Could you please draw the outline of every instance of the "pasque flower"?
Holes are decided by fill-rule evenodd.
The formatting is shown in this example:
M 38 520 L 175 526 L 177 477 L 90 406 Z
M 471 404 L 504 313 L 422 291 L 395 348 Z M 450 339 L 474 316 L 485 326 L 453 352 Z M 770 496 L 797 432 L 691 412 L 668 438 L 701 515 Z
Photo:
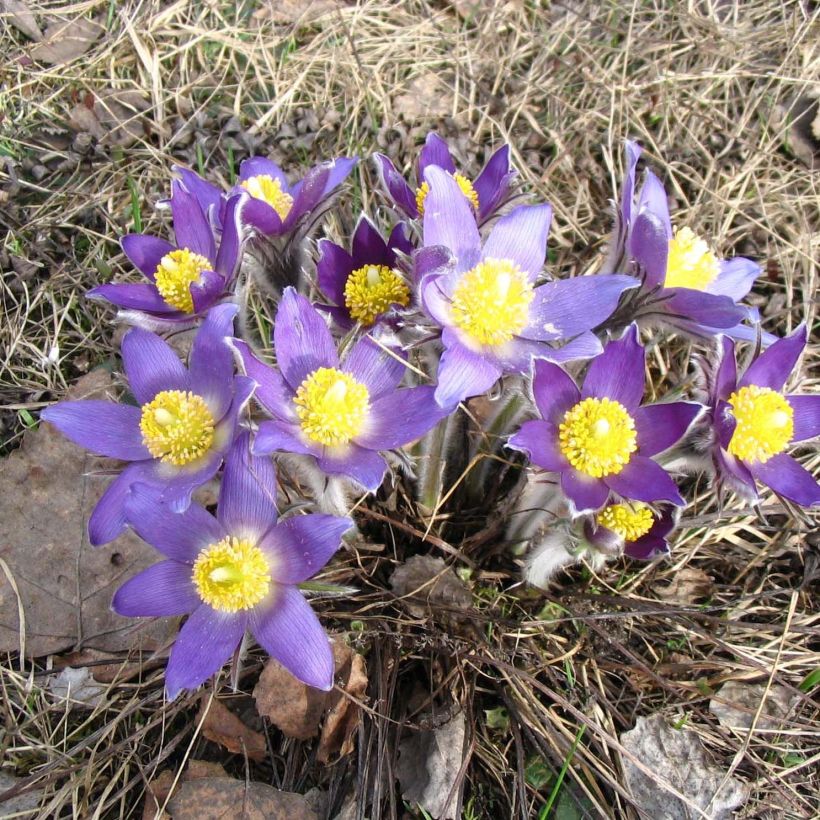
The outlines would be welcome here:
M 810 473 L 786 452 L 792 444 L 807 441 L 820 435 L 820 395 L 787 394 L 783 389 L 807 342 L 807 329 L 802 324 L 790 335 L 775 342 L 752 362 L 742 376 L 738 377 L 734 341 L 725 337 L 720 340 L 720 357 L 713 371 L 708 374 L 709 394 L 710 451 L 719 486 L 725 485 L 749 500 L 757 500 L 756 481 L 768 486 L 779 495 L 805 507 L 820 504 L 820 486 Z
M 444 349 L 439 368 L 436 401 L 448 409 L 467 397 L 479 395 L 489 389 L 504 372 L 528 372 L 532 358 L 549 358 L 562 361 L 593 356 L 601 350 L 599 341 L 590 331 L 613 312 L 623 292 L 637 284 L 632 277 L 619 275 L 587 277 L 536 284 L 545 260 L 551 209 L 549 205 L 520 206 L 497 221 L 483 246 L 468 204 L 453 179 L 438 167 L 428 167 L 426 174 L 430 185 L 423 225 L 425 250 L 443 245 L 449 257 L 448 265 L 427 271 L 421 282 L 422 302 L 427 313 L 441 326 Z M 575 339 L 557 350 L 551 345 Z
M 398 269 L 398 252 L 408 255 L 414 250 L 406 236 L 404 223 L 396 225 L 386 243 L 372 222 L 363 214 L 355 228 L 350 252 L 326 239 L 319 240 L 318 246 L 320 255 L 317 265 L 317 280 L 320 291 L 333 305 L 324 308 L 341 328 L 348 330 L 358 322 L 364 327 L 373 327 L 391 308 L 408 306 L 411 299 L 411 291 L 404 273 Z
M 279 451 L 312 456 L 324 473 L 349 476 L 370 491 L 377 489 L 385 475 L 386 463 L 379 451 L 397 448 L 415 440 L 436 424 L 444 415 L 435 402 L 431 385 L 397 389 L 406 370 L 404 361 L 396 354 L 381 347 L 368 337 L 360 338 L 341 362 L 331 334 L 323 318 L 307 300 L 289 287 L 284 293 L 275 319 L 274 344 L 278 369 L 265 365 L 239 340 L 232 341 L 246 373 L 258 384 L 256 399 L 273 418 L 260 424 L 254 443 L 254 452 L 261 455 Z
M 445 141 L 432 131 L 427 137 L 419 157 L 417 174 L 418 188 L 411 188 L 390 159 L 377 152 L 375 156 L 384 188 L 398 208 L 411 219 L 417 219 L 423 215 L 429 188 L 425 173 L 427 168 L 433 166 L 440 168 L 454 179 L 470 207 L 475 218 L 481 223 L 499 209 L 509 199 L 511 186 L 517 174 L 510 164 L 510 150 L 507 144 L 495 151 L 474 181 L 457 171 L 454 160 Z
M 220 233 L 216 233 L 198 198 L 179 181 L 174 180 L 170 205 L 173 218 L 175 245 L 154 235 L 128 234 L 121 242 L 124 251 L 132 263 L 142 272 L 148 281 L 144 283 L 118 283 L 101 285 L 88 292 L 88 298 L 105 300 L 121 308 L 120 316 L 136 324 L 152 328 L 179 326 L 196 322 L 214 305 L 228 297 L 241 260 L 243 239 L 240 218 L 243 201 L 248 198 L 240 194 L 227 199 L 224 204 Z
M 691 402 L 675 402 L 643 405 L 645 353 L 638 340 L 637 328 L 633 324 L 620 340 L 608 342 L 602 354 L 591 361 L 581 389 L 565 371 L 554 363 L 539 360 L 534 363 L 533 396 L 541 418 L 525 422 L 509 441 L 509 446 L 524 452 L 538 468 L 559 474 L 562 491 L 578 512 L 598 510 L 606 504 L 612 493 L 624 500 L 644 502 L 667 501 L 682 507 L 684 503 L 673 480 L 652 458 L 678 441 L 703 409 L 702 405 Z
M 594 548 L 604 554 L 623 554 L 634 559 L 647 560 L 670 553 L 668 537 L 677 524 L 677 508 L 664 505 L 658 513 L 644 502 L 631 502 L 610 504 L 595 514 L 586 516 L 583 522 L 583 532 L 585 540 Z
M 120 615 L 146 617 L 189 615 L 171 650 L 166 672 L 166 691 L 172 700 L 181 690 L 195 688 L 225 665 L 249 628 L 258 643 L 300 681 L 323 690 L 332 689 L 334 665 L 329 642 L 321 624 L 297 586 L 324 566 L 340 546 L 342 536 L 352 525 L 351 519 L 321 514 L 298 515 L 277 521 L 275 469 L 270 459 L 251 455 L 249 433 L 239 434 L 226 457 L 216 517 L 194 502 L 184 512 L 175 512 L 150 486 L 134 484 L 125 503 L 128 522 L 139 535 L 167 557 L 126 582 L 115 594 L 112 607 Z
M 236 305 L 226 304 L 211 309 L 194 340 L 187 369 L 169 345 L 154 333 L 135 327 L 121 341 L 124 370 L 137 405 L 100 400 L 64 401 L 45 409 L 40 416 L 60 430 L 66 437 L 96 454 L 131 462 L 106 490 L 91 515 L 88 526 L 90 542 L 97 546 L 115 539 L 125 528 L 124 501 L 131 485 L 139 481 L 162 489 L 164 497 L 179 509 L 188 505 L 192 491 L 215 475 L 234 436 L 238 416 L 253 391 L 253 382 L 245 376 L 234 376 L 233 354 L 224 339 L 232 334 Z
M 635 142 L 626 142 L 627 167 L 616 222 L 604 272 L 617 271 L 633 273 L 641 279 L 641 289 L 633 295 L 635 312 L 631 318 L 654 318 L 695 336 L 710 337 L 722 333 L 738 339 L 755 339 L 758 328 L 744 325 L 743 321 L 759 322 L 757 310 L 739 303 L 748 293 L 760 272 L 760 265 L 742 256 L 724 260 L 718 258 L 707 242 L 685 226 L 673 231 L 665 189 L 657 176 L 649 170 L 639 192 L 635 193 L 636 166 L 642 150 Z M 763 333 L 764 343 L 770 343 L 775 337 Z

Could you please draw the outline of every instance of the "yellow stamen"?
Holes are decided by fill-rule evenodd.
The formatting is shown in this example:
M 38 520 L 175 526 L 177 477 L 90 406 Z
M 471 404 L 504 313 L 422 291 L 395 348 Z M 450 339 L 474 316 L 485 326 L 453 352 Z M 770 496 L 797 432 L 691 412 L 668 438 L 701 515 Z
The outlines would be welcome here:
M 505 344 L 529 324 L 529 306 L 534 297 L 534 290 L 526 275 L 513 261 L 506 259 L 497 260 L 488 258 L 463 275 L 453 291 L 451 309 L 454 323 L 477 343 L 491 345 Z
M 371 326 L 378 316 L 386 311 L 394 304 L 402 306 L 408 305 L 410 298 L 409 288 L 397 272 L 383 265 L 366 265 L 352 272 L 346 282 L 344 291 L 345 303 L 352 318 L 365 326 Z
M 635 425 L 634 420 L 620 403 L 609 399 L 586 398 L 567 411 L 559 428 L 559 439 L 561 451 L 573 467 L 586 475 L 597 478 L 620 473 L 637 449 Z
M 463 194 L 470 202 L 474 210 L 478 212 L 479 206 L 479 200 L 478 195 L 469 179 L 460 173 L 456 173 L 451 175 L 458 185 Z M 424 213 L 424 204 L 430 189 L 429 183 L 423 182 L 416 192 L 416 203 L 420 218 Z
M 190 290 L 190 285 L 200 280 L 201 274 L 205 271 L 213 269 L 213 264 L 204 256 L 194 253 L 186 248 L 174 250 L 163 256 L 155 272 L 155 284 L 161 296 L 168 305 L 186 313 L 191 313 L 195 310 Z
M 217 610 L 225 612 L 234 612 L 251 608 L 262 601 L 268 593 L 271 584 L 270 565 L 262 550 L 247 540 L 229 536 L 201 551 L 193 566 L 192 580 L 202 601 Z
M 784 396 L 769 388 L 752 385 L 741 388 L 732 394 L 728 400 L 736 420 L 736 427 L 727 449 L 729 453 L 748 463 L 764 463 L 784 450 L 791 440 L 794 432 L 793 421 L 793 409 Z
M 279 179 L 268 175 L 256 175 L 241 182 L 241 186 L 247 190 L 250 195 L 265 202 L 273 208 L 281 220 L 285 220 L 293 206 L 293 198 L 290 194 L 283 190 Z
M 718 275 L 720 268 L 718 260 L 705 241 L 694 234 L 692 230 L 687 227 L 677 230 L 674 237 L 670 240 L 665 281 L 663 285 L 667 288 L 685 288 L 703 291 Z
M 610 505 L 596 515 L 597 524 L 615 533 L 628 542 L 635 541 L 650 531 L 655 520 L 651 510 L 647 505 L 637 502 L 630 505 L 624 504 Z
M 326 445 L 345 445 L 360 432 L 367 418 L 370 406 L 368 389 L 351 376 L 334 368 L 319 368 L 310 374 L 298 387 L 294 401 L 303 432 L 313 441 Z
M 185 465 L 201 457 L 211 446 L 214 436 L 214 419 L 205 401 L 201 396 L 186 391 L 170 390 L 158 393 L 152 401 L 143 405 L 140 426 L 143 442 L 153 457 L 177 466 Z

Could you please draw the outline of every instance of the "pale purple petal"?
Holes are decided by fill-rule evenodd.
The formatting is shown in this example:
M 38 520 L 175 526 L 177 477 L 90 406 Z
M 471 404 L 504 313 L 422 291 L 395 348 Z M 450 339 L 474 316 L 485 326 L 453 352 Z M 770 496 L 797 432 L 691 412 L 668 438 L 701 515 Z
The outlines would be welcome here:
M 761 273 L 761 267 L 752 260 L 740 257 L 720 261 L 718 277 L 708 286 L 707 290 L 712 293 L 727 296 L 737 303 L 747 295 L 755 280 Z
M 233 304 L 222 304 L 211 309 L 193 341 L 189 362 L 191 390 L 206 400 L 215 420 L 219 420 L 227 410 L 232 398 L 234 363 L 233 352 L 226 340 L 233 335 L 234 319 L 238 312 L 238 306 Z
M 296 587 L 284 584 L 276 589 L 272 603 L 266 607 L 258 607 L 250 612 L 250 629 L 261 646 L 299 680 L 308 685 L 328 692 L 333 686 L 334 665 L 333 656 L 327 635 L 309 605 Z
M 140 572 L 120 586 L 115 594 L 111 605 L 113 610 L 120 615 L 128 617 L 165 617 L 182 615 L 193 611 L 202 603 L 191 579 L 191 569 L 188 565 L 169 560 L 157 563 Z
M 179 390 L 186 391 L 190 389 L 190 380 L 188 372 L 170 345 L 154 333 L 137 328 L 127 332 L 122 340 L 121 349 L 124 368 L 130 389 L 139 405 L 147 404 L 160 392 L 167 390 Z
M 661 304 L 663 312 L 682 319 L 689 320 L 704 327 L 721 329 L 733 327 L 743 321 L 745 313 L 744 308 L 735 304 L 728 296 L 721 296 L 697 290 L 684 288 L 672 288 L 664 291 L 664 300 Z
M 221 213 L 223 201 L 223 191 L 218 187 L 208 182 L 194 172 L 181 166 L 174 165 L 172 169 L 174 173 L 179 174 L 183 187 L 193 194 L 211 223 L 217 227 L 221 227 Z
M 633 413 L 637 435 L 638 452 L 643 456 L 651 456 L 664 451 L 680 440 L 694 421 L 705 408 L 698 403 L 692 402 L 672 402 L 638 407 Z
M 605 504 L 609 495 L 609 489 L 602 480 L 587 476 L 573 469 L 568 469 L 561 472 L 561 487 L 564 494 L 573 504 L 577 513 L 592 511 L 599 509 Z
M 569 465 L 558 444 L 558 433 L 556 427 L 548 422 L 536 419 L 524 422 L 519 430 L 509 439 L 508 446 L 514 449 L 524 452 L 532 463 L 544 470 L 551 472 L 561 472 L 569 469 Z
M 663 287 L 665 281 L 668 257 L 669 241 L 662 221 L 650 213 L 639 213 L 634 222 L 629 239 L 629 251 L 645 277 L 645 286 L 647 290 Z
M 482 170 L 473 182 L 473 186 L 479 201 L 479 218 L 483 220 L 495 211 L 498 206 L 507 198 L 511 183 L 517 174 L 510 166 L 510 149 L 508 145 L 503 145 L 493 153 Z
M 76 444 L 96 454 L 126 461 L 137 461 L 151 458 L 150 453 L 143 443 L 140 428 L 141 411 L 138 407 L 99 400 L 64 401 L 43 409 L 40 418 L 54 425 L 64 435 Z
M 431 246 L 419 250 L 413 253 L 411 278 L 414 283 L 421 284 L 428 274 L 443 274 L 454 271 L 455 261 L 449 250 L 442 246 Z M 431 276 L 429 281 L 435 278 Z
M 216 250 L 213 232 L 209 220 L 195 195 L 187 190 L 179 180 L 173 180 L 172 185 L 171 209 L 173 217 L 175 240 L 179 248 L 186 249 L 203 256 L 213 263 L 216 256 Z
M 206 509 L 197 504 L 191 504 L 182 512 L 174 512 L 169 505 L 162 502 L 163 488 L 135 482 L 131 486 L 124 502 L 125 517 L 128 524 L 141 538 L 167 557 L 178 562 L 192 564 L 202 549 L 225 538 L 229 533 Z
M 655 174 L 647 169 L 645 181 L 638 196 L 637 209 L 639 213 L 648 212 L 660 220 L 663 227 L 667 242 L 672 239 L 673 233 L 669 214 L 668 199 L 663 185 Z
M 319 287 L 323 294 L 337 306 L 345 305 L 344 289 L 348 278 L 355 268 L 353 257 L 342 248 L 326 239 L 322 239 L 317 243 L 320 254 L 317 266 L 317 279 Z
M 686 505 L 674 482 L 665 470 L 649 458 L 634 454 L 619 474 L 606 476 L 602 480 L 614 491 L 626 499 L 645 502 L 666 501 L 681 506 Z
M 189 289 L 193 304 L 195 314 L 202 314 L 223 297 L 226 289 L 226 281 L 222 276 L 214 271 L 206 270 L 201 273 L 198 280 L 190 284 Z
M 217 511 L 218 519 L 230 535 L 257 542 L 277 520 L 277 482 L 275 469 L 270 456 L 252 456 L 250 434 L 244 431 L 235 440 L 226 456 Z
M 543 419 L 554 425 L 559 425 L 568 411 L 581 400 L 581 394 L 573 379 L 559 366 L 548 361 L 536 360 L 534 364 L 532 388 L 536 405 Z
M 257 229 L 262 235 L 278 235 L 284 231 L 284 222 L 276 211 L 266 201 L 250 196 L 244 203 L 241 210 L 241 217 L 243 222 Z
M 784 453 L 772 457 L 764 463 L 760 462 L 747 465 L 752 475 L 780 495 L 804 507 L 809 507 L 820 504 L 820 485 L 809 472 L 790 456 Z
M 808 440 L 820 435 L 820 395 L 790 395 L 785 396 L 793 411 L 793 432 L 792 441 L 797 442 Z
M 532 281 L 543 268 L 546 255 L 547 240 L 553 209 L 547 204 L 533 206 L 521 205 L 499 219 L 492 229 L 481 253 L 481 259 L 512 260 Z
M 271 555 L 271 571 L 273 579 L 282 584 L 298 584 L 310 578 L 326 564 L 341 545 L 342 536 L 354 525 L 350 518 L 322 514 L 311 514 L 294 516 L 282 521 L 266 533 L 259 546 Z
M 277 417 L 287 421 L 297 421 L 293 403 L 293 390 L 288 387 L 278 370 L 272 366 L 265 364 L 256 357 L 246 343 L 237 339 L 231 339 L 230 344 L 238 356 L 242 368 L 247 376 L 255 381 L 257 385 L 254 397 L 268 412 Z
M 345 475 L 352 478 L 368 490 L 375 491 L 382 483 L 387 466 L 385 461 L 377 452 L 366 449 L 353 444 L 337 448 L 326 447 L 322 456 L 318 458 L 318 465 L 324 472 L 334 475 Z
M 738 383 L 740 387 L 751 385 L 756 385 L 769 388 L 775 391 L 781 391 L 792 372 L 806 344 L 807 338 L 806 326 L 802 323 L 792 334 L 778 341 L 762 353 L 748 368 Z
M 456 167 L 451 154 L 447 143 L 436 132 L 430 132 L 427 136 L 423 147 L 420 152 L 419 159 L 419 176 L 423 177 L 425 169 L 430 166 L 436 166 L 441 168 L 452 175 L 456 172 Z
M 259 424 L 252 447 L 252 452 L 257 455 L 267 455 L 279 451 L 318 457 L 321 453 L 321 445 L 309 442 L 302 438 L 299 426 L 275 421 L 266 421 Z
M 603 353 L 592 361 L 587 372 L 582 390 L 582 397 L 608 398 L 618 402 L 631 412 L 639 406 L 644 392 L 645 380 L 644 370 L 645 352 L 638 339 L 637 327 L 633 324 L 626 331 L 621 339 L 608 342 Z
M 339 157 L 326 163 L 325 166 L 328 170 L 328 174 L 323 191 L 322 198 L 329 196 L 349 175 L 358 162 L 358 156 L 352 157 Z
M 430 274 L 421 283 L 422 304 L 427 314 L 443 327 L 451 326 L 452 322 L 450 313 L 451 295 L 462 276 L 463 272 L 454 271 L 441 275 Z
M 242 210 L 249 197 L 240 193 L 229 198 L 226 205 L 224 227 L 220 239 L 220 243 L 214 266 L 216 272 L 220 274 L 227 282 L 231 282 L 238 271 L 242 256 L 241 251 L 243 238 L 242 219 Z
M 482 394 L 491 388 L 502 374 L 502 369 L 499 365 L 472 351 L 458 342 L 444 349 L 439 366 L 435 395 L 436 401 L 442 408 L 451 409 L 464 399 Z
M 543 358 L 556 363 L 561 363 L 582 360 L 588 360 L 603 353 L 603 347 L 598 337 L 591 330 L 581 334 L 574 339 L 558 348 L 549 348 L 539 355 L 538 358 Z
M 322 367 L 337 368 L 339 364 L 338 354 L 329 329 L 323 318 L 304 296 L 297 293 L 292 287 L 287 287 L 284 292 L 277 312 L 274 329 L 274 342 L 279 368 L 288 383 L 295 391 L 309 374 Z
M 396 388 L 402 380 L 407 368 L 404 357 L 396 350 L 377 343 L 369 337 L 363 337 L 354 346 L 342 364 L 342 369 L 367 387 L 371 402 Z
M 371 403 L 369 416 L 365 429 L 354 438 L 355 443 L 368 449 L 377 450 L 388 450 L 401 447 L 419 438 L 449 413 L 436 404 L 433 386 L 419 386 L 385 394 Z
M 625 140 L 626 164 L 626 170 L 622 185 L 620 207 L 620 212 L 624 229 L 628 226 L 632 218 L 632 210 L 634 198 L 635 179 L 637 166 L 642 150 L 640 146 L 634 141 Z
M 154 462 L 142 461 L 130 464 L 110 483 L 92 511 L 88 523 L 89 542 L 94 547 L 103 545 L 112 541 L 125 531 L 127 524 L 125 514 L 125 500 L 133 483 L 150 478 Z
M 736 389 L 737 381 L 737 371 L 734 342 L 730 338 L 722 337 L 718 343 L 720 358 L 718 368 L 715 374 L 712 389 L 711 401 L 727 400 L 732 392 Z
M 242 182 L 256 176 L 268 176 L 279 181 L 282 190 L 288 192 L 290 187 L 286 176 L 278 164 L 264 157 L 259 156 L 255 156 L 246 159 L 241 162 L 239 172 L 239 181 Z
M 169 314 L 182 315 L 180 311 L 165 302 L 153 284 L 143 283 L 135 284 L 122 283 L 118 284 L 105 284 L 89 290 L 86 294 L 87 299 L 104 299 L 114 305 L 127 309 L 163 314 Z
M 183 689 L 194 689 L 219 670 L 233 654 L 245 633 L 248 617 L 245 612 L 231 613 L 219 612 L 202 603 L 190 616 L 179 633 L 171 651 L 166 671 L 166 688 L 169 700 L 173 700 Z
M 323 163 L 311 169 L 303 179 L 292 191 L 294 198 L 292 206 L 284 222 L 284 229 L 289 230 L 306 214 L 313 210 L 325 196 L 325 192 L 330 176 L 330 168 L 329 163 Z
M 129 259 L 149 280 L 154 281 L 156 271 L 163 257 L 172 251 L 176 249 L 174 245 L 167 241 L 158 237 L 142 234 L 130 234 L 123 237 L 120 241 L 121 247 Z
M 445 246 L 455 256 L 457 270 L 464 271 L 470 269 L 477 263 L 480 253 L 480 238 L 474 215 L 470 204 L 453 178 L 437 167 L 431 166 L 426 171 L 427 180 L 430 185 L 430 190 L 425 200 L 423 223 L 423 246 Z
M 416 201 L 416 195 L 388 157 L 376 152 L 374 156 L 383 187 L 397 206 L 411 219 L 415 219 L 419 217 Z

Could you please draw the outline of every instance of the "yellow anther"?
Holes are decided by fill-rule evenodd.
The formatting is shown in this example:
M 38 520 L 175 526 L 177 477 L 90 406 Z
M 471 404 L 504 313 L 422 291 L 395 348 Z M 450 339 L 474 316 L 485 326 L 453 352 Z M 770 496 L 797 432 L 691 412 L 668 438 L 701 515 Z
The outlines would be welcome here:
M 764 463 L 772 457 L 784 451 L 791 440 L 794 432 L 793 419 L 793 409 L 783 395 L 769 388 L 752 385 L 741 388 L 732 394 L 728 400 L 736 421 L 736 427 L 727 449 L 729 453 L 748 463 Z
M 167 304 L 186 313 L 193 313 L 194 305 L 190 290 L 190 285 L 200 280 L 202 272 L 213 269 L 213 264 L 206 258 L 187 249 L 176 249 L 163 256 L 155 272 L 155 284 L 160 295 Z
M 371 326 L 378 316 L 388 310 L 394 303 L 403 307 L 408 305 L 410 300 L 409 288 L 397 272 L 383 265 L 366 265 L 352 272 L 346 282 L 344 290 L 345 305 L 353 319 L 365 326 Z
M 655 520 L 651 509 L 643 503 L 637 502 L 629 505 L 625 504 L 610 505 L 596 515 L 597 524 L 615 533 L 628 542 L 635 541 L 650 531 Z
M 247 190 L 250 195 L 265 202 L 273 208 L 283 222 L 288 215 L 293 205 L 293 198 L 290 194 L 283 190 L 279 179 L 268 175 L 255 175 L 241 182 L 241 186 Z
M 247 540 L 233 537 L 226 538 L 202 550 L 193 565 L 192 580 L 202 601 L 218 611 L 235 612 L 251 608 L 262 601 L 268 593 L 271 582 L 271 569 L 268 559 L 261 549 Z
M 463 194 L 470 202 L 474 210 L 477 212 L 479 208 L 479 200 L 478 195 L 469 179 L 460 173 L 456 173 L 451 175 L 458 185 Z M 423 216 L 424 212 L 424 204 L 430 189 L 429 183 L 423 182 L 421 186 L 416 191 L 416 204 L 419 216 Z
M 703 291 L 715 280 L 720 270 L 720 263 L 705 241 L 693 233 L 691 229 L 687 227 L 678 230 L 670 241 L 668 254 L 666 275 L 664 284 L 665 288 L 685 288 Z
M 368 389 L 348 374 L 333 368 L 319 368 L 309 375 L 298 387 L 294 401 L 303 433 L 313 441 L 330 446 L 346 444 L 361 431 L 367 418 L 370 405 Z
M 185 391 L 171 390 L 158 393 L 153 400 L 142 407 L 140 426 L 143 442 L 153 457 L 177 466 L 185 465 L 201 457 L 211 446 L 214 436 L 214 419 L 205 401 L 201 396 Z

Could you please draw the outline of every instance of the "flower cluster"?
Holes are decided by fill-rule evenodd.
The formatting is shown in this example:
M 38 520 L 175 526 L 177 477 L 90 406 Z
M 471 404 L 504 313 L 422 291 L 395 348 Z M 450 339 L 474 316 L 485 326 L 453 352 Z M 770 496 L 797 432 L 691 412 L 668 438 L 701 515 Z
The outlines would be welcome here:
M 548 204 L 512 204 L 516 175 L 507 145 L 497 150 L 474 180 L 459 170 L 444 140 L 431 133 L 424 144 L 412 187 L 389 159 L 376 154 L 388 211 L 360 216 L 348 246 L 321 239 L 312 273 L 307 238 L 356 161 L 345 157 L 317 165 L 293 185 L 275 163 L 258 156 L 242 162 L 237 186 L 226 192 L 187 169 L 177 168 L 169 202 L 175 241 L 144 235 L 125 236 L 122 250 L 147 281 L 99 285 L 88 296 L 112 303 L 132 328 L 123 335 L 121 355 L 128 392 L 122 401 L 61 401 L 41 414 L 73 441 L 125 465 L 106 489 L 89 520 L 90 543 L 103 546 L 130 527 L 165 557 L 118 589 L 112 606 L 124 616 L 188 616 L 170 655 L 166 678 L 169 696 L 197 686 L 235 655 L 247 631 L 301 681 L 328 690 L 333 682 L 332 656 L 322 628 L 303 595 L 303 585 L 332 557 L 353 525 L 346 506 L 352 495 L 374 493 L 400 473 L 414 486 L 421 507 L 432 505 L 428 484 L 443 472 L 429 467 L 447 458 L 449 418 L 473 398 L 489 394 L 496 411 L 472 421 L 484 425 L 481 440 L 501 441 L 506 462 L 520 452 L 533 466 L 520 474 L 518 511 L 535 510 L 525 524 L 510 525 L 508 536 L 532 546 L 529 579 L 543 584 L 554 569 L 582 556 L 649 558 L 666 553 L 684 501 L 671 469 L 683 458 L 711 470 L 716 486 L 756 502 L 758 482 L 799 506 L 820 504 L 820 484 L 786 451 L 820 434 L 820 397 L 782 392 L 808 339 L 805 326 L 780 341 L 761 331 L 757 312 L 742 303 L 760 269 L 749 259 L 722 260 L 688 225 L 672 227 L 663 185 L 650 170 L 636 194 L 638 146 L 627 143 L 627 172 L 607 260 L 599 274 L 562 279 L 544 269 L 552 210 Z M 648 322 L 711 343 L 718 353 L 703 360 L 703 396 L 646 399 L 646 358 L 640 331 Z M 276 299 L 272 345 L 251 338 L 239 309 L 256 283 Z M 297 469 L 305 498 L 278 517 L 282 496 L 276 461 Z M 745 340 L 767 348 L 738 376 L 734 345 Z M 221 482 L 215 516 L 196 501 L 197 490 L 216 477 Z M 161 333 L 195 332 L 186 364 Z M 546 539 L 534 537 L 545 514 L 554 522 Z

